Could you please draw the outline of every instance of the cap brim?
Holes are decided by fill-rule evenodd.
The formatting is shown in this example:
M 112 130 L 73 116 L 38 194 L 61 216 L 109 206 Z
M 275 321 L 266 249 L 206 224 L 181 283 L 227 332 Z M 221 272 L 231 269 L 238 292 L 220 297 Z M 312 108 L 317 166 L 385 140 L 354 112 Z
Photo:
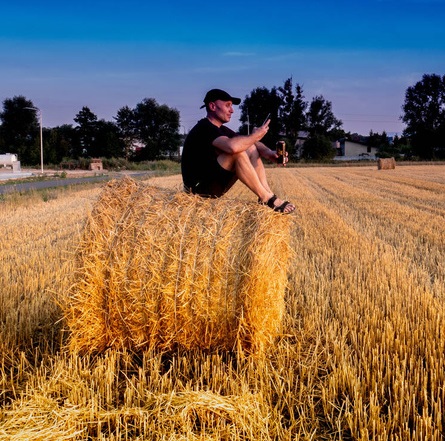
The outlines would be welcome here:
M 230 99 L 225 100 L 225 99 L 222 101 L 233 101 L 231 102 L 235 105 L 239 105 L 241 103 L 241 99 L 239 98 L 234 97 L 230 97 Z M 204 104 L 199 108 L 201 109 L 205 107 L 206 107 L 206 103 Z M 212 102 L 211 100 L 210 102 Z

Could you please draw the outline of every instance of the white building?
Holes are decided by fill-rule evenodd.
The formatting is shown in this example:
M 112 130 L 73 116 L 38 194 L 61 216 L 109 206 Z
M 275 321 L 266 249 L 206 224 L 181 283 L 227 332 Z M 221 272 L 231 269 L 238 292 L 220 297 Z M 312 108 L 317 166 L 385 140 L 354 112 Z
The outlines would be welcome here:
M 20 161 L 18 161 L 18 158 L 16 154 L 7 153 L 5 154 L 0 154 L 0 166 L 4 168 L 10 167 L 13 171 L 19 171 L 21 170 Z
M 375 147 L 371 147 L 360 143 L 343 139 L 336 142 L 334 146 L 337 150 L 337 154 L 334 158 L 334 160 L 342 161 L 363 160 L 377 160 L 376 156 L 378 149 Z

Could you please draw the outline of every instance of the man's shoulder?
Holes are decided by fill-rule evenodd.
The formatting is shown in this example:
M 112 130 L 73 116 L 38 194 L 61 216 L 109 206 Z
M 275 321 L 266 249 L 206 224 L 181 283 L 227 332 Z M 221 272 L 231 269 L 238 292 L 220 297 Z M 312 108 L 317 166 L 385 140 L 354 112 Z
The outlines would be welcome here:
M 214 139 L 220 136 L 226 136 L 231 137 L 236 136 L 236 132 L 235 132 L 226 126 L 223 125 L 219 127 L 214 124 L 207 118 L 203 118 L 197 122 L 195 126 L 191 129 L 187 137 L 193 139 L 197 137 L 202 138 L 202 137 Z
M 208 118 L 202 118 L 195 124 L 189 132 L 189 134 L 193 134 L 209 128 L 209 124 L 210 122 L 206 119 Z
M 190 130 L 189 135 L 195 135 L 207 133 L 218 133 L 220 129 L 210 122 L 207 118 L 202 118 L 204 119 L 199 120 L 194 127 Z
M 221 125 L 220 131 L 222 135 L 230 137 L 230 138 L 236 136 L 237 134 L 236 132 L 228 127 L 223 125 L 222 127 Z
M 210 126 L 212 125 L 208 118 L 203 118 L 199 120 L 198 121 L 194 127 L 193 128 L 205 126 Z

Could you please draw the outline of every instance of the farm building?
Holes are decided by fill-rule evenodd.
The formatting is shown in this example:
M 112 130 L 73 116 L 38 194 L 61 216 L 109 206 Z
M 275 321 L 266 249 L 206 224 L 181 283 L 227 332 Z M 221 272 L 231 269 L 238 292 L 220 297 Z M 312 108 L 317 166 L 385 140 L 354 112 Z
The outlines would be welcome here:
M 11 168 L 13 172 L 21 170 L 21 166 L 17 156 L 16 154 L 7 153 L 5 154 L 0 154 L 0 167 L 5 168 L 11 167 L 9 168 Z
M 337 141 L 333 142 L 333 148 L 337 150 L 337 153 L 333 160 L 341 161 L 362 160 L 376 160 L 376 154 L 378 149 L 375 147 L 370 147 L 364 144 L 365 143 L 355 142 L 344 138 Z M 305 131 L 300 131 L 298 134 L 297 140 L 295 144 L 295 153 L 297 158 L 301 157 L 304 144 L 310 133 Z
M 334 143 L 334 146 L 337 150 L 337 154 L 334 158 L 334 160 L 342 161 L 351 160 L 376 160 L 376 154 L 378 150 L 376 147 L 372 147 L 365 145 L 361 143 L 355 142 L 346 139 L 342 139 Z

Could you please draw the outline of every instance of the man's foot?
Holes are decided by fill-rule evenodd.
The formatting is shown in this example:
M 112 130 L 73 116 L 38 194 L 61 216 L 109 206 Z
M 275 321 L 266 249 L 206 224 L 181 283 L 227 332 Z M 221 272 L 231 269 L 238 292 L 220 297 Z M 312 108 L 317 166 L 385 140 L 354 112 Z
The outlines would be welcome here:
M 259 202 L 273 209 L 274 211 L 283 213 L 284 214 L 289 214 L 295 211 L 295 206 L 291 203 L 288 201 L 283 201 L 280 199 L 275 195 L 274 195 L 266 202 Z

